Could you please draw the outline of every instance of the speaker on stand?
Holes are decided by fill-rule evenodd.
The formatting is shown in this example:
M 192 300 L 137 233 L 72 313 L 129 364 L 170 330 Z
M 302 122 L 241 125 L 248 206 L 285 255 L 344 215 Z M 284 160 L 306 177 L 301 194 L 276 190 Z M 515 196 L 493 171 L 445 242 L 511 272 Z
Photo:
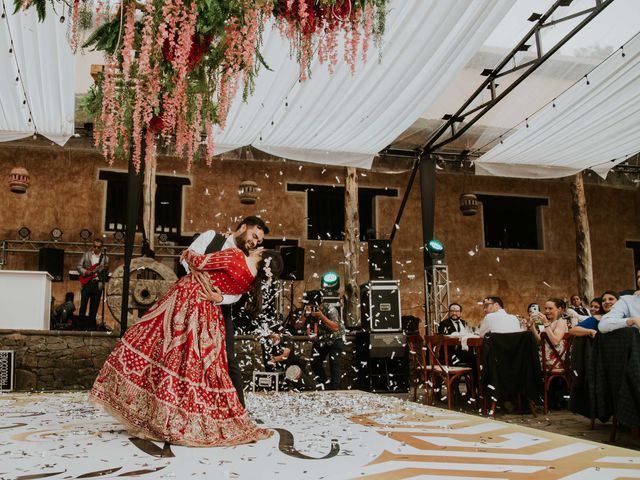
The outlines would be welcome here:
M 290 282 L 290 310 L 285 320 L 284 324 L 292 329 L 297 318 L 293 318 L 295 310 L 294 299 L 294 281 L 304 281 L 304 248 L 296 246 L 281 246 L 280 251 L 283 261 L 283 269 L 279 279 Z
M 369 280 L 391 280 L 393 277 L 392 266 L 392 255 L 391 242 L 388 240 L 368 240 L 368 253 L 369 275 Z
M 63 281 L 64 265 L 64 250 L 54 248 L 44 247 L 39 249 L 39 271 L 47 271 L 53 278 L 54 283 Z

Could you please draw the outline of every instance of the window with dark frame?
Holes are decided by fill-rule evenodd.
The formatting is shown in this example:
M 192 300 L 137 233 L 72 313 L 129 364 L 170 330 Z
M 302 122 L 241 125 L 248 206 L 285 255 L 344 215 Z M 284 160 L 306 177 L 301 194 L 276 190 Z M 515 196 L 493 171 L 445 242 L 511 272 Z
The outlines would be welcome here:
M 190 185 L 190 179 L 179 177 L 156 175 L 155 217 L 155 233 L 166 233 L 169 240 L 173 241 L 179 239 L 181 234 L 182 190 L 184 185 Z M 123 230 L 126 226 L 127 204 L 128 200 L 127 173 L 123 172 L 101 171 L 98 179 L 107 181 L 107 196 L 105 212 L 105 231 Z M 141 207 L 138 213 L 137 228 L 142 229 L 142 200 Z
M 486 248 L 521 249 L 527 249 L 540 250 L 544 248 L 542 223 L 542 212 L 541 207 L 548 205 L 548 198 L 536 198 L 494 195 L 476 195 L 482 203 L 483 212 L 484 242 Z
M 344 187 L 338 186 L 307 184 L 287 184 L 287 191 L 307 192 L 307 238 L 311 240 L 344 240 L 344 213 L 345 207 L 344 198 L 345 194 Z M 376 223 L 375 196 L 383 196 L 398 197 L 398 189 L 359 187 L 358 192 L 360 226 L 360 240 L 364 241 L 376 238 L 375 227 Z

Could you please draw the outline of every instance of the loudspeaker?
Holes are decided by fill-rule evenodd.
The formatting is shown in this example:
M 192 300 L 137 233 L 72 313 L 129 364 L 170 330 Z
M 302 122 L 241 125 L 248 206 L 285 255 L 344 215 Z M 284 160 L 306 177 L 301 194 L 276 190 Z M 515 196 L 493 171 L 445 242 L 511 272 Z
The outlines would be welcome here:
M 63 281 L 64 261 L 64 250 L 53 248 L 40 248 L 39 253 L 39 266 L 38 270 L 48 272 L 53 278 L 54 283 Z
M 369 280 L 390 280 L 393 278 L 392 267 L 392 259 L 391 242 L 387 240 L 368 240 L 368 247 L 369 271 Z
M 285 280 L 304 280 L 304 248 L 296 246 L 289 246 L 285 247 L 281 247 L 280 252 L 283 259 L 283 268 L 280 279 Z
M 14 387 L 15 369 L 15 352 L 11 350 L 0 350 L 0 391 L 13 391 Z
M 355 339 L 356 373 L 356 381 L 359 389 L 374 392 L 408 392 L 409 380 L 409 361 L 407 353 L 406 338 L 403 333 L 381 334 L 362 332 L 358 332 Z
M 391 280 L 376 280 L 360 286 L 361 298 L 361 316 L 363 328 L 375 332 L 383 332 L 402 331 L 400 300 L 399 282 Z

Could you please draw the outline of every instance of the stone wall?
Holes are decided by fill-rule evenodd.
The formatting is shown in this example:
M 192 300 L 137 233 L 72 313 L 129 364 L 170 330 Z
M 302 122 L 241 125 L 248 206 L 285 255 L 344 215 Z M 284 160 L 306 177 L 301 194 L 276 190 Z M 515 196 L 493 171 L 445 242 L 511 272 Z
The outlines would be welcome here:
M 101 367 L 119 338 L 106 332 L 40 331 L 30 330 L 0 330 L 0 350 L 12 350 L 16 352 L 15 378 L 15 390 L 20 391 L 80 390 L 90 389 Z M 250 386 L 253 370 L 264 371 L 260 344 L 253 336 L 241 335 L 236 338 L 235 346 L 236 356 L 241 368 L 245 385 Z M 353 342 L 348 342 L 343 363 L 343 388 L 352 388 L 355 383 L 354 371 L 350 366 L 353 362 Z M 293 337 L 297 354 L 306 360 L 309 367 L 311 359 L 311 342 L 305 337 Z
M 19 391 L 63 390 L 80 390 L 90 388 L 99 370 L 115 344 L 117 337 L 104 332 L 80 332 L 17 330 L 0 330 L 0 349 L 15 351 L 15 389 Z

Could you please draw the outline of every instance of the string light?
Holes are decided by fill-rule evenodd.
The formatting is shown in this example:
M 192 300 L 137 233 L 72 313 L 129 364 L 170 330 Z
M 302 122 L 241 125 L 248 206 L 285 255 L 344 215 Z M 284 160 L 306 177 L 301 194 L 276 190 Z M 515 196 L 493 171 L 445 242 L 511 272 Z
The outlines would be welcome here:
M 16 67 L 17 76 L 16 77 L 16 81 L 22 87 L 24 100 L 22 105 L 26 105 L 29 112 L 28 123 L 33 126 L 34 132 L 34 136 L 36 136 L 38 132 L 37 126 L 32 119 L 34 118 L 33 111 L 27 96 L 27 90 L 21 78 L 20 68 L 14 47 L 15 43 L 14 42 L 10 24 L 7 17 L 5 4 L 3 3 L 1 18 L 6 20 L 5 21 L 9 38 L 9 42 L 11 46 L 9 52 L 12 56 Z

